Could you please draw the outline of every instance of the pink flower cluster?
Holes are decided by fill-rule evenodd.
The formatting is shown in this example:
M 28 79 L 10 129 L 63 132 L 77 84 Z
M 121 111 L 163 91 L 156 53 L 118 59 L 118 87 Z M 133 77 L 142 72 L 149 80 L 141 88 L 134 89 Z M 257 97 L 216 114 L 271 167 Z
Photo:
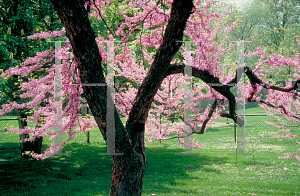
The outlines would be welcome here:
M 46 32 L 37 33 L 33 35 L 29 36 L 26 37 L 29 39 L 34 39 L 41 38 L 45 39 L 55 37 L 59 37 L 65 34 L 67 32 L 64 30 L 60 30 L 62 31 L 54 31 L 50 33 Z
M 201 126 L 210 113 L 209 107 L 201 115 L 196 108 L 196 102 L 204 98 L 211 99 L 227 99 L 205 84 L 193 87 L 193 92 L 187 95 L 182 87 L 186 84 L 184 74 L 177 74 L 166 77 L 163 81 L 155 96 L 149 112 L 146 124 L 147 130 L 145 134 L 149 144 L 155 139 L 159 141 L 167 140 L 170 134 L 175 133 L 180 136 L 186 135 L 185 124 L 175 123 L 172 129 L 170 123 L 160 124 L 159 114 L 163 114 L 166 118 L 177 112 L 180 119 L 184 119 L 184 110 L 189 109 L 194 110 L 195 116 L 187 129 L 188 134 L 192 134 L 191 128 L 196 130 L 196 123 Z M 220 79 L 224 84 L 230 81 L 235 75 L 235 71 L 231 71 L 226 75 L 224 69 L 219 67 L 224 54 L 234 46 L 224 47 L 229 32 L 235 27 L 236 23 L 222 29 L 221 19 L 225 16 L 217 13 L 209 13 L 213 1 L 208 1 L 203 7 L 199 7 L 201 0 L 196 0 L 195 9 L 188 22 L 184 33 L 193 41 L 192 45 L 197 48 L 191 52 L 191 66 L 203 70 Z M 156 54 L 148 51 L 150 47 L 158 48 L 162 42 L 164 31 L 170 15 L 170 10 L 164 10 L 157 6 L 156 1 L 138 1 L 130 0 L 117 14 L 121 13 L 125 21 L 117 29 L 116 34 L 124 36 L 123 41 L 137 29 L 143 29 L 143 33 L 140 39 L 135 40 L 134 44 L 142 44 L 140 49 L 143 54 L 143 61 L 151 65 Z M 80 83 L 79 69 L 76 62 L 71 63 L 62 60 L 62 92 L 57 95 L 63 97 L 60 103 L 68 99 L 68 103 L 62 112 L 62 134 L 67 134 L 68 138 L 61 144 L 53 143 L 45 153 L 40 155 L 32 155 L 32 157 L 39 159 L 47 158 L 60 151 L 68 142 L 82 133 L 98 127 L 93 117 L 83 118 L 79 113 L 81 96 L 83 92 L 82 86 L 71 85 L 74 76 L 77 84 Z M 34 115 L 27 120 L 36 122 L 41 115 L 45 115 L 46 123 L 41 128 L 33 129 L 10 129 L 10 131 L 21 134 L 26 133 L 31 135 L 30 140 L 37 136 L 48 137 L 53 141 L 57 136 L 57 131 L 49 131 L 57 122 L 54 111 L 56 103 L 53 97 L 48 98 L 49 104 L 45 107 L 38 107 L 39 103 L 46 99 L 45 93 L 54 94 L 54 77 L 55 65 L 47 70 L 50 74 L 38 80 L 29 77 L 29 82 L 23 82 L 20 89 L 25 92 L 19 97 L 24 98 L 30 97 L 33 99 L 27 103 L 21 104 L 14 102 L 3 105 L 0 111 L 0 116 L 15 108 L 24 108 L 35 109 Z M 135 48 L 131 44 L 119 43 L 114 51 L 123 51 L 114 57 L 116 76 L 122 76 L 140 86 L 150 70 L 134 55 Z M 261 58 L 257 63 L 255 72 L 262 80 L 267 72 L 262 71 L 263 65 L 271 65 L 272 67 L 285 66 L 299 67 L 300 59 L 298 54 L 291 58 L 286 58 L 275 54 L 265 60 L 266 54 L 261 47 L 257 47 L 257 51 L 247 55 L 250 56 L 256 55 Z M 55 52 L 48 50 L 37 54 L 34 58 L 29 58 L 21 64 L 21 68 L 12 67 L 0 76 L 17 75 L 26 76 L 31 72 L 42 68 L 48 62 L 53 62 Z M 287 111 L 286 118 L 291 121 L 300 108 L 299 100 L 292 100 L 291 93 L 275 92 L 268 90 L 269 95 L 265 101 L 269 104 L 276 104 L 284 106 L 273 109 L 283 112 L 283 108 Z M 115 105 L 127 119 L 138 90 L 129 85 L 123 86 L 115 86 L 119 93 L 115 93 Z M 99 47 L 99 52 L 103 59 L 103 64 L 109 58 L 105 48 L 107 41 L 113 41 L 112 37 L 107 40 L 100 36 L 95 39 Z M 263 86 L 256 86 L 256 91 L 249 83 L 244 86 L 246 101 L 250 97 L 250 93 L 255 93 L 251 101 L 261 102 L 261 98 L 256 96 Z M 40 33 L 28 36 L 29 39 L 58 37 L 66 34 L 65 30 L 48 33 Z M 71 45 L 66 43 L 61 49 L 60 54 L 63 60 L 72 58 L 69 52 Z M 279 128 L 286 133 L 288 137 L 297 137 L 300 135 L 291 135 L 288 129 L 284 130 L 285 124 L 278 126 L 273 123 L 267 123 L 273 126 Z M 190 144 L 190 148 L 200 148 L 204 146 L 193 139 Z M 95 1 L 99 8 L 104 9 L 105 2 L 110 4 L 111 0 L 104 1 Z M 212 121 L 220 117 L 219 110 L 209 118 Z M 217 35 L 221 35 L 225 38 L 219 43 L 214 42 Z M 191 101 L 184 106 L 183 102 L 185 96 L 191 97 Z M 101 18 L 97 12 L 92 12 L 89 17 L 96 17 L 101 20 Z M 133 17 L 125 15 L 131 10 L 135 10 Z M 270 110 L 266 105 L 260 104 L 271 116 Z M 299 68 L 294 76 L 300 79 Z M 184 141 L 178 138 L 179 143 L 184 147 Z M 202 93 L 203 87 L 208 90 L 207 94 Z M 292 113 L 290 105 L 295 107 L 296 111 Z M 166 0 L 167 4 L 171 5 L 173 0 Z M 130 29 L 124 32 L 125 27 Z M 217 21 L 213 26 L 212 21 Z M 299 160 L 299 156 L 293 156 Z M 292 157 L 289 153 L 288 158 Z M 210 127 L 206 126 L 205 130 Z

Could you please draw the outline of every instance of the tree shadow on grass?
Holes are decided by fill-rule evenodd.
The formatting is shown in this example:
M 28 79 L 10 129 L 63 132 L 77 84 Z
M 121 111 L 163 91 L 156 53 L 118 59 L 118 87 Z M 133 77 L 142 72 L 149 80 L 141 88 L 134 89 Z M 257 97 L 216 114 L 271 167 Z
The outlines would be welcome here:
M 218 174 L 221 172 L 217 169 L 205 167 L 214 163 L 227 162 L 229 158 L 223 157 L 203 155 L 175 155 L 175 153 L 181 153 L 185 150 L 181 147 L 169 149 L 167 145 L 166 146 L 151 148 L 146 148 L 146 156 L 147 162 L 144 181 L 143 190 L 143 195 L 150 195 L 153 193 L 157 195 L 160 195 L 168 193 L 170 194 L 175 192 L 179 195 L 181 194 L 196 195 L 200 193 L 196 192 L 192 192 L 196 190 L 187 190 L 183 188 L 187 186 L 185 183 L 196 181 L 200 182 L 206 179 L 206 177 L 202 175 L 205 173 L 213 173 Z M 191 172 L 199 173 L 198 177 L 188 174 Z
M 109 195 L 111 182 L 112 162 L 111 156 L 98 155 L 98 153 L 103 153 L 106 151 L 105 147 L 98 144 L 77 144 L 73 143 L 66 146 L 63 151 L 72 154 L 51 157 L 45 160 L 27 159 L 20 159 L 20 149 L 14 148 L 7 150 L 1 150 L 0 172 L 1 188 L 1 195 L 82 195 Z M 167 146 L 146 148 L 147 159 L 143 190 L 143 194 L 147 195 L 154 191 L 159 195 L 165 193 L 170 193 L 176 191 L 180 193 L 186 193 L 187 191 L 180 188 L 180 183 L 177 182 L 178 179 L 185 179 L 189 181 L 195 180 L 202 181 L 202 176 L 195 177 L 189 176 L 188 171 L 197 171 L 215 173 L 220 173 L 215 169 L 210 169 L 203 166 L 208 165 L 214 162 L 226 162 L 226 158 L 203 155 L 176 155 L 174 153 L 183 152 L 183 148 L 179 147 L 172 147 L 171 149 Z M 193 192 L 188 193 L 193 195 Z
M 63 151 L 71 153 L 71 155 L 54 156 L 44 160 L 28 159 L 20 159 L 20 149 L 14 149 L 14 153 L 10 150 L 10 155 L 15 157 L 7 160 L 7 156 L 3 156 L 0 163 L 0 173 L 2 195 L 109 195 L 111 176 L 112 160 L 111 156 L 99 156 L 98 153 L 106 152 L 104 148 L 97 145 L 75 144 L 71 144 L 66 146 Z

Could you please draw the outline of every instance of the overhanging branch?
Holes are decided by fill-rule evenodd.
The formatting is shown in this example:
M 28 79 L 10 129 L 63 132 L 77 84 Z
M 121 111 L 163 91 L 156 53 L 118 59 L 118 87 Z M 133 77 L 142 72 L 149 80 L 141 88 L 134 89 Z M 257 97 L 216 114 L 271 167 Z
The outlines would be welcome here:
M 250 81 L 250 82 L 252 86 L 256 84 L 261 85 L 265 88 L 267 89 L 271 89 L 283 92 L 289 92 L 293 90 L 296 90 L 297 88 L 298 82 L 300 85 L 300 80 L 297 80 L 293 86 L 289 88 L 276 86 L 277 85 L 268 85 L 261 81 L 253 72 L 248 66 L 245 66 L 245 72 Z
M 283 113 L 288 116 L 289 116 L 289 115 L 284 106 L 282 105 L 277 106 L 273 104 L 266 102 L 262 100 L 259 101 L 259 102 L 267 105 L 273 108 L 277 108 L 275 109 L 280 108 L 282 109 L 282 113 Z M 293 117 L 299 120 L 300 120 L 300 118 L 297 116 L 293 115 L 289 117 Z
M 229 103 L 229 113 L 223 112 L 222 112 L 221 116 L 223 117 L 227 117 L 232 119 L 240 125 L 238 126 L 243 126 L 243 122 L 240 118 L 237 122 L 237 116 L 235 112 L 235 106 L 236 102 L 235 101 L 235 96 L 230 92 L 230 88 L 233 86 L 228 86 L 228 84 L 222 84 L 216 76 L 210 75 L 208 71 L 204 70 L 200 70 L 196 68 L 193 67 L 192 72 L 192 76 L 196 77 L 208 84 L 208 83 L 221 84 L 218 86 L 211 86 L 212 88 L 221 94 L 228 99 Z M 171 64 L 165 75 L 165 77 L 169 76 L 170 75 L 177 74 L 181 73 L 184 74 L 184 66 L 186 66 L 182 63 L 174 63 L 176 64 Z
M 230 91 L 231 86 L 227 86 L 233 83 L 237 83 L 237 73 L 231 81 L 226 84 L 222 84 L 217 77 L 210 75 L 208 71 L 204 70 L 200 70 L 193 67 L 192 72 L 192 76 L 196 77 L 207 83 L 221 84 L 218 86 L 210 86 L 229 100 L 229 113 L 222 111 L 220 114 L 221 117 L 225 117 L 233 119 L 239 126 L 243 126 L 244 123 L 242 119 L 238 117 L 235 112 L 235 104 L 236 104 L 234 95 Z M 300 80 L 297 80 L 293 86 L 289 88 L 283 87 L 279 87 L 275 85 L 268 85 L 261 81 L 253 72 L 248 66 L 244 66 L 244 70 L 253 88 L 256 89 L 258 84 L 267 89 L 271 89 L 283 92 L 289 92 L 297 89 L 298 83 L 300 83 Z M 173 74 L 177 74 L 181 73 L 184 74 L 184 63 L 174 63 L 176 64 L 171 64 L 167 72 L 166 71 L 165 77 Z M 283 106 L 275 106 L 266 102 L 260 102 L 273 107 L 279 108 L 278 107 L 282 108 L 284 115 L 289 115 Z M 248 97 L 248 101 L 251 100 L 255 93 L 253 91 L 249 99 Z M 293 117 L 299 119 L 299 117 L 293 115 Z M 202 126 L 202 131 L 206 128 Z

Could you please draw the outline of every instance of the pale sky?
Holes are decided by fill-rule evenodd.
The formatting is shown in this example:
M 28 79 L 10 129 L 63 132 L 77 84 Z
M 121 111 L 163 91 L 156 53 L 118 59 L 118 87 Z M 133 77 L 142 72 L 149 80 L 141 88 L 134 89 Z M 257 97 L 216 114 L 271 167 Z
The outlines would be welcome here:
M 250 0 L 223 0 L 223 2 L 230 3 L 234 3 L 238 6 L 236 7 L 240 7 L 242 4 L 252 1 Z

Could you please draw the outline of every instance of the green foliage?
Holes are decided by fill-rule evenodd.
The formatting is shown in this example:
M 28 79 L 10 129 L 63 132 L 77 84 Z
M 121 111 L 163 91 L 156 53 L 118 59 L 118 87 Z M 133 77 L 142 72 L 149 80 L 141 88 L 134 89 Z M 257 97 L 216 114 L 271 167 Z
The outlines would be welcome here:
M 202 88 L 201 91 L 203 94 L 207 94 L 208 90 L 206 88 Z
M 35 40 L 30 40 L 26 37 L 28 36 L 41 31 L 48 31 L 59 30 L 62 28 L 62 24 L 57 23 L 58 16 L 56 14 L 53 6 L 49 0 L 38 1 L 30 1 L 22 0 L 16 1 L 4 0 L 0 2 L 0 14 L 1 18 L 0 23 L 0 56 L 1 60 L 0 65 L 0 69 L 4 71 L 12 67 L 20 67 L 20 63 L 25 61 L 29 57 L 33 57 L 38 52 L 44 51 L 50 48 L 51 44 L 41 39 Z M 47 74 L 45 70 L 39 70 L 32 73 L 28 76 L 22 77 L 14 76 L 5 79 L 3 78 L 0 79 L 0 88 L 2 97 L 0 100 L 0 105 L 14 101 L 21 103 L 28 102 L 30 98 L 24 99 L 19 98 L 20 92 L 19 93 L 20 82 L 27 82 L 29 77 L 33 76 L 37 78 L 43 77 Z M 47 15 L 49 21 L 44 20 Z
M 267 55 L 271 55 L 275 53 L 280 54 L 286 57 L 290 57 L 299 52 L 299 47 L 296 41 L 300 37 L 299 30 L 300 22 L 299 24 L 300 13 L 299 9 L 294 9 L 300 5 L 299 1 L 294 0 L 290 1 L 268 0 L 258 1 L 260 0 L 255 0 L 245 5 L 241 10 L 237 10 L 228 16 L 235 15 L 238 21 L 237 27 L 229 33 L 230 40 L 244 40 L 251 41 L 245 43 L 244 53 L 255 51 L 257 46 L 261 46 L 263 51 L 267 52 Z M 293 72 L 297 68 L 286 66 L 284 67 L 278 67 L 273 70 L 275 71 L 270 72 L 265 79 L 267 81 L 276 80 L 274 81 L 288 80 L 293 79 L 288 75 Z M 223 63 L 235 65 L 237 56 L 236 46 L 223 57 Z M 255 68 L 258 58 L 259 57 L 254 56 L 252 57 L 246 57 L 244 61 L 246 65 L 253 69 Z M 263 70 L 269 70 L 269 67 L 264 67 Z
M 178 115 L 179 114 L 175 113 L 172 114 L 168 117 L 173 118 L 175 119 L 169 119 L 169 121 L 173 123 L 176 122 L 176 123 L 179 122 Z

